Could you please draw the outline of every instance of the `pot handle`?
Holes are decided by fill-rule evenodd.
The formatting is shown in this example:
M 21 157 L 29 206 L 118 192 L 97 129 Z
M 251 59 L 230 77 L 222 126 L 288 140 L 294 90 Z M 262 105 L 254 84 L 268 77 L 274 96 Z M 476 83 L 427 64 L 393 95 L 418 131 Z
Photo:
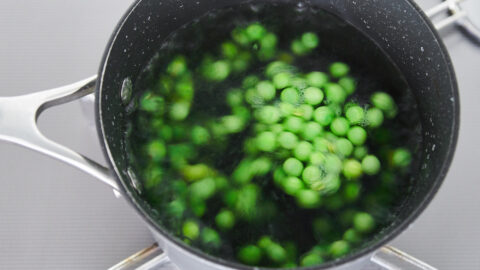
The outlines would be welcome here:
M 413 270 L 436 270 L 438 269 L 431 266 L 426 263 L 419 260 L 410 255 L 390 246 L 384 246 L 375 253 L 371 258 L 371 262 L 378 266 L 382 269 L 393 270 L 400 270 L 404 269 Z
M 170 260 L 165 252 L 160 249 L 157 243 L 156 243 L 151 246 L 140 251 L 134 254 L 117 264 L 109 268 L 108 270 L 166 270 L 179 270 Z
M 48 108 L 75 100 L 94 92 L 97 76 L 93 76 L 84 80 L 68 85 L 53 89 L 20 96 L 8 97 L 0 97 L 0 139 L 9 142 L 23 146 L 59 160 L 69 164 L 95 177 L 115 190 L 119 190 L 118 186 L 109 169 L 86 157 L 66 147 L 56 143 L 50 140 L 43 135 L 38 128 L 37 124 L 37 120 L 40 114 Z

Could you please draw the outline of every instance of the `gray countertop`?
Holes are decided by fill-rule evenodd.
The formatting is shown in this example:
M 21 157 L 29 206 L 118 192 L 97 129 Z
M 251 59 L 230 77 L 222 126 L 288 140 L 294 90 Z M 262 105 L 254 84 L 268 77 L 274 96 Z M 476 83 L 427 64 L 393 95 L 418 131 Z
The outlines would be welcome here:
M 59 162 L 10 144 L 0 143 L 0 165 L 1 177 L 0 200 L 0 269 L 105 269 L 140 249 L 150 245 L 153 241 L 145 226 L 123 199 L 116 199 L 111 190 L 83 173 Z M 18 95 L 58 86 L 88 77 L 96 72 L 106 43 L 115 25 L 132 0 L 73 1 L 57 0 L 1 0 L 0 5 L 0 77 L 2 81 L 0 96 Z M 480 155 L 480 105 L 480 92 L 477 88 L 480 84 L 480 47 L 466 39 L 462 33 L 453 28 L 442 33 L 457 72 L 462 105 L 462 124 L 456 156 L 445 183 L 432 203 L 411 228 L 396 239 L 392 244 L 441 269 L 480 269 L 480 197 L 478 193 L 480 189 L 477 168 Z M 46 135 L 98 160 L 103 160 L 97 139 L 78 102 L 74 102 L 48 111 L 40 118 L 40 126 Z M 423 9 L 433 6 L 440 0 L 418 0 Z

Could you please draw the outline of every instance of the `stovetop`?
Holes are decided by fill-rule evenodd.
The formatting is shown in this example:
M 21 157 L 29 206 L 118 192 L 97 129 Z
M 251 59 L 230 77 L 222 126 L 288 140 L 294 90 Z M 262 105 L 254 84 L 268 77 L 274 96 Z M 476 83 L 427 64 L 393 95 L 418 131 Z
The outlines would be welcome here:
M 152 244 L 153 240 L 142 222 L 132 209 L 121 199 L 116 199 L 110 189 L 84 174 L 64 164 L 16 146 L 0 143 L 0 166 L 2 186 L 0 190 L 0 269 L 106 269 L 139 250 Z M 0 89 L 0 96 L 17 95 L 58 86 L 84 78 L 96 72 L 105 45 L 115 25 L 133 0 L 72 1 L 2 0 L 0 4 L 0 77 L 3 83 Z M 445 29 L 441 33 L 450 52 L 457 74 L 461 99 L 461 130 L 456 155 L 446 181 L 430 206 L 412 226 L 391 244 L 441 269 L 480 269 L 480 204 L 478 170 L 480 123 L 480 90 L 480 46 L 468 40 L 462 32 L 454 27 Z M 40 126 L 46 135 L 98 160 L 102 160 L 102 156 L 93 127 L 85 116 L 78 101 L 48 111 L 40 118 Z M 441 0 L 417 0 L 424 10 L 437 4 Z

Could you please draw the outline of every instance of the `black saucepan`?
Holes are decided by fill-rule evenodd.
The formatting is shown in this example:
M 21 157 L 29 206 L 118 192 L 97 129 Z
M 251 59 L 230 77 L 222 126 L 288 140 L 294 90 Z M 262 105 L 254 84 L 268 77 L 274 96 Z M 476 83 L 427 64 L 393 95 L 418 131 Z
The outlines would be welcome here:
M 136 181 L 129 172 L 129 163 L 124 141 L 126 115 L 121 93 L 125 78 L 129 78 L 134 82 L 164 40 L 176 29 L 211 10 L 248 2 L 264 2 L 240 0 L 138 0 L 131 7 L 116 28 L 107 47 L 99 69 L 98 76 L 69 86 L 20 97 L 0 98 L 0 138 L 29 147 L 77 166 L 114 187 L 123 195 L 146 221 L 162 247 L 176 264 L 183 269 L 253 269 L 204 254 L 178 241 L 155 222 L 154 213 L 139 193 Z M 412 183 L 411 191 L 396 210 L 394 221 L 377 235 L 366 247 L 338 260 L 324 264 L 316 269 L 336 268 L 361 269 L 356 264 L 390 241 L 411 224 L 427 206 L 439 188 L 446 174 L 454 154 L 459 128 L 459 99 L 455 74 L 448 54 L 437 32 L 429 20 L 412 0 L 308 0 L 300 4 L 317 6 L 338 16 L 359 30 L 377 45 L 382 54 L 388 56 L 405 77 L 418 104 L 423 131 L 423 148 L 415 154 L 421 161 Z M 96 84 L 96 116 L 98 132 L 110 169 L 102 168 L 86 158 L 52 142 L 42 136 L 35 125 L 36 117 L 44 108 L 75 99 L 90 92 Z M 362 44 L 353 39 L 349 45 L 342 44 L 352 61 L 368 63 L 370 59 Z M 264 1 L 279 3 L 294 1 L 280 0 Z

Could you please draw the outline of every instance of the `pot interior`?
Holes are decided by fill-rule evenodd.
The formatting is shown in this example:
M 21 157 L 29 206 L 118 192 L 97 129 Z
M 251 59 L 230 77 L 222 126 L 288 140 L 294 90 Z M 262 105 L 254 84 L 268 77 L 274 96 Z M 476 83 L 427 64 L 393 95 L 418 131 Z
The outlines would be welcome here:
M 272 18 L 294 18 L 293 13 L 314 7 L 318 13 L 305 15 L 300 21 L 289 21 L 293 28 L 303 23 L 305 27 L 320 27 L 327 38 L 322 39 L 326 50 L 362 69 L 366 73 L 381 74 L 382 82 L 396 98 L 404 98 L 406 89 L 411 89 L 411 99 L 405 101 L 415 102 L 420 125 L 413 126 L 414 121 L 410 118 L 402 121 L 412 121 L 412 132 L 418 132 L 418 148 L 415 154 L 415 172 L 406 181 L 404 195 L 392 212 L 388 225 L 360 250 L 322 267 L 328 267 L 368 253 L 382 245 L 395 236 L 414 220 L 429 202 L 439 187 L 446 173 L 454 151 L 458 129 L 458 96 L 454 74 L 449 58 L 438 36 L 415 5 L 409 1 L 335 1 L 335 5 L 328 1 L 317 0 L 292 4 L 287 1 L 275 1 L 278 6 L 289 5 L 289 9 L 271 9 L 283 14 L 276 14 Z M 170 238 L 158 221 L 159 213 L 142 198 L 140 185 L 132 172 L 125 139 L 128 106 L 123 103 L 121 90 L 126 78 L 132 82 L 135 96 L 136 87 L 140 88 L 142 72 L 172 32 L 213 10 L 241 4 L 249 1 L 236 0 L 232 1 L 155 1 L 143 0 L 135 3 L 114 34 L 104 58 L 100 72 L 97 95 L 98 128 L 108 157 L 128 198 L 141 214 L 159 231 Z M 322 24 L 323 10 L 343 19 Z M 222 28 L 212 25 L 212 31 L 222 37 Z M 227 26 L 234 22 L 225 17 L 222 25 Z M 261 5 L 260 1 L 255 1 L 255 5 Z M 195 253 L 199 252 L 185 246 Z M 185 245 L 173 238 L 180 245 Z M 219 260 L 208 256 L 212 260 Z

